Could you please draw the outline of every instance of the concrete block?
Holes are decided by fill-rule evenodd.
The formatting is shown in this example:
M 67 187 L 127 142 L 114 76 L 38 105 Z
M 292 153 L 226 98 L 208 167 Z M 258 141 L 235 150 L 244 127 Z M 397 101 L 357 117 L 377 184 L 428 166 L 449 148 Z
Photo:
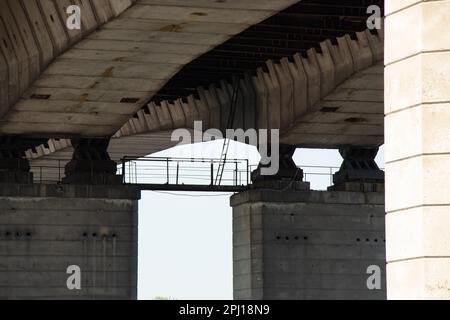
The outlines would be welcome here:
M 264 73 L 262 69 L 258 68 L 256 72 L 256 76 L 252 78 L 256 94 L 256 100 L 258 120 L 258 128 L 263 129 L 269 129 L 268 118 L 268 95 L 266 87 L 264 81 Z
M 137 277 L 137 195 L 123 187 L 87 186 L 4 185 L 0 197 L 0 299 L 43 299 L 47 298 L 72 299 L 95 299 L 101 297 L 105 299 L 136 299 Z M 77 265 L 81 267 L 82 291 L 69 291 L 66 286 L 67 275 L 66 270 L 69 265 Z
M 425 205 L 448 205 L 448 195 L 441 190 L 450 190 L 450 180 L 447 178 L 450 174 L 450 155 L 428 155 L 419 157 L 415 157 L 391 163 L 386 167 L 386 200 L 386 211 L 389 212 Z M 402 197 L 395 196 L 401 189 Z
M 332 58 L 335 70 L 335 85 L 338 85 L 349 78 L 354 72 L 354 66 L 349 46 L 348 40 L 349 36 L 348 35 L 336 38 L 337 45 L 333 45 L 330 40 L 326 42 Z
M 422 154 L 444 153 L 450 150 L 450 126 L 446 125 L 450 122 L 450 104 L 427 104 L 411 108 L 387 115 L 385 119 L 386 123 L 385 129 L 386 145 L 386 155 L 385 160 L 389 162 L 405 158 Z
M 14 17 L 15 21 L 21 21 L 20 28 L 17 24 L 17 32 L 16 37 L 20 35 L 24 45 L 28 54 L 29 64 L 29 69 L 30 81 L 33 81 L 37 78 L 41 71 L 41 56 L 39 52 L 38 46 L 33 36 L 31 29 L 30 22 L 27 18 L 24 11 L 21 6 L 20 1 L 14 0 L 7 0 L 8 6 L 11 13 Z
M 134 0 L 109 0 L 111 7 L 111 8 L 113 12 L 116 17 L 119 16 L 119 15 L 133 4 Z
M 161 126 L 159 119 L 156 112 L 156 104 L 154 103 L 149 103 L 146 107 L 147 112 L 145 114 L 145 118 L 148 130 L 151 131 L 155 131 L 160 130 Z
M 167 101 L 161 101 L 161 102 L 160 106 L 155 104 L 155 108 L 158 119 L 162 130 L 168 130 L 173 128 L 173 121 L 170 114 Z
M 286 63 L 287 61 L 283 59 L 282 63 L 286 64 L 286 68 L 289 68 L 294 85 L 294 115 L 295 119 L 296 119 L 305 113 L 308 108 L 308 88 L 307 77 L 303 65 L 302 58 L 300 54 L 296 54 L 294 57 L 294 63 Z
M 434 258 L 426 258 L 400 261 L 387 264 L 387 284 L 388 300 L 446 300 L 450 299 L 450 257 L 436 257 Z
M 95 11 L 97 22 L 99 26 L 109 21 L 114 14 L 112 9 L 111 6 L 110 0 L 97 0 L 95 1 L 91 1 L 92 6 Z
M 253 85 L 251 76 L 248 72 L 241 81 L 241 92 L 244 99 L 242 109 L 243 107 L 243 129 L 247 130 L 252 128 L 255 129 L 257 128 L 257 120 L 256 115 L 257 117 L 256 94 Z
M 197 89 L 197 90 L 201 103 L 205 106 L 208 111 L 209 117 L 208 121 L 209 125 L 209 128 L 220 128 L 220 110 L 219 105 L 217 101 L 213 96 L 209 90 L 205 90 L 205 89 L 201 87 Z
M 170 115 L 173 121 L 173 124 L 174 128 L 179 128 L 184 127 L 186 122 L 181 103 L 178 100 L 173 103 L 167 103 L 168 109 L 170 113 Z
M 8 5 L 5 1 L 0 4 L 0 9 L 1 13 L 0 17 L 3 21 L 6 33 L 7 34 L 3 34 L 3 40 L 10 38 L 11 51 L 15 53 L 14 54 L 17 60 L 18 71 L 19 81 L 19 92 L 21 93 L 25 91 L 32 80 L 30 75 L 31 61 L 22 38 L 21 39 L 21 34 L 20 29 L 16 22 Z
M 47 30 L 42 14 L 35 0 L 29 1 L 21 1 L 23 7 L 29 21 L 29 25 L 31 28 L 39 50 L 41 59 L 41 64 L 40 69 L 44 70 L 47 66 L 54 58 L 54 50 L 52 42 L 52 38 Z
M 386 235 L 388 243 L 386 254 L 387 262 L 392 261 L 425 257 L 437 257 L 450 256 L 450 235 L 448 232 L 447 227 L 450 222 L 450 206 L 435 206 L 433 207 L 427 207 L 413 208 L 398 212 L 391 213 L 386 216 Z
M 198 121 L 202 121 L 203 127 L 204 128 L 209 128 L 210 126 L 210 112 L 207 105 L 201 100 L 193 98 L 195 97 L 191 95 L 187 97 L 189 105 L 190 104 L 192 104 L 194 109 L 197 110 L 198 114 L 198 118 L 196 120 Z M 238 116 L 242 114 L 239 112 L 240 108 L 238 107 L 236 114 Z
M 353 299 L 357 291 L 360 298 L 371 299 L 385 299 L 385 246 L 383 193 L 370 200 L 364 197 L 365 193 L 351 192 L 277 191 L 254 189 L 231 197 L 231 203 L 233 210 L 233 248 L 235 296 L 256 299 L 308 299 L 319 296 L 324 299 Z M 371 265 L 379 265 L 382 271 L 382 290 L 369 290 L 366 285 L 367 277 L 367 267 Z
M 321 80 L 320 69 L 317 60 L 315 56 L 315 49 L 311 49 L 307 51 L 307 59 L 302 58 L 302 62 L 305 72 L 307 78 L 308 92 L 308 109 L 313 108 L 318 101 L 320 100 L 321 96 Z
M 319 67 L 320 71 L 321 79 L 320 84 L 321 82 L 321 97 L 324 97 L 334 90 L 336 86 L 335 75 L 335 68 L 334 63 L 332 59 L 329 47 L 326 42 L 321 42 L 320 47 L 322 52 L 318 54 L 315 50 L 313 51 Z
M 422 1 L 420 0 L 393 0 L 395 1 L 390 1 L 386 2 L 385 7 L 385 16 L 390 15 L 398 11 L 400 11 L 413 5 L 416 5 Z
M 373 55 L 367 35 L 364 31 L 362 32 L 356 32 L 356 38 L 358 38 L 354 40 L 348 37 L 346 37 L 354 63 L 354 70 L 359 71 L 363 70 L 369 67 L 373 64 Z
M 7 86 L 8 103 L 13 104 L 19 99 L 21 86 L 20 83 L 21 79 L 20 68 L 19 62 L 16 57 L 12 42 L 9 37 L 6 29 L 3 24 L 0 24 L 0 35 L 2 35 L 2 40 L 0 43 L 0 52 L 3 56 L 6 62 L 6 68 L 3 69 L 3 78 L 7 79 Z M 7 73 L 7 77 L 5 77 L 6 71 Z M 7 108 L 2 108 L 5 110 Z
M 190 128 L 193 129 L 194 127 L 194 122 L 198 120 L 198 111 L 196 107 L 195 103 L 189 103 L 189 101 L 184 101 L 184 99 L 180 99 L 180 100 L 186 121 L 186 128 Z
M 59 55 L 67 49 L 69 42 L 68 36 L 66 32 L 67 28 L 65 22 L 67 21 L 61 19 L 59 13 L 56 8 L 54 2 L 50 0 L 40 0 L 38 3 L 44 21 L 51 37 L 54 50 L 55 57 Z
M 386 64 L 406 58 L 422 52 L 442 51 L 447 49 L 450 45 L 450 41 L 443 31 L 441 33 L 441 26 L 445 26 L 450 23 L 450 19 L 446 13 L 450 8 L 450 1 L 445 0 L 443 1 L 420 1 L 416 5 L 409 7 L 386 18 Z M 403 45 L 398 46 L 399 42 Z
M 292 76 L 291 78 L 290 66 L 289 68 L 290 63 L 287 58 L 283 58 L 279 64 L 274 64 L 273 67 L 276 73 L 280 89 L 280 128 L 282 132 L 285 131 L 293 125 L 294 119 L 294 84 Z
M 386 90 L 385 94 L 386 98 L 385 113 L 390 113 L 419 104 L 423 103 L 446 102 L 450 100 L 450 84 L 445 80 L 446 76 L 450 71 L 450 53 L 446 52 L 438 52 L 434 53 L 426 53 L 406 59 L 386 67 L 385 86 Z

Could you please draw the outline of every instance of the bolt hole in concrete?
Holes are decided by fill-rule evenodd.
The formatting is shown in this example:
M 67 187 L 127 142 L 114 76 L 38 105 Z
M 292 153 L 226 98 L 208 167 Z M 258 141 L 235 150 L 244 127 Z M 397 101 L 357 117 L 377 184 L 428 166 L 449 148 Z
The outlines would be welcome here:
M 138 257 L 138 295 L 139 299 L 152 299 L 159 297 L 182 299 L 233 299 L 232 254 L 233 250 L 232 237 L 232 213 L 229 203 L 231 194 L 201 193 L 170 193 L 145 191 L 142 195 L 142 199 L 139 204 Z M 150 156 L 165 157 L 204 158 L 220 158 L 223 145 L 223 140 L 218 141 L 180 146 L 156 153 Z M 340 167 L 342 159 L 337 150 L 297 149 L 293 158 L 297 165 L 307 165 Z M 228 158 L 248 158 L 251 165 L 260 161 L 256 148 L 231 141 Z M 330 177 L 325 174 L 319 176 L 307 175 L 307 180 L 311 182 L 312 189 L 324 191 L 330 184 Z M 382 147 L 377 158 L 378 166 L 384 167 L 383 156 L 384 152 Z M 274 241 L 282 241 L 283 235 L 274 235 Z M 299 236 L 299 240 L 308 241 L 308 236 Z M 330 169 L 326 169 L 321 173 L 327 173 Z

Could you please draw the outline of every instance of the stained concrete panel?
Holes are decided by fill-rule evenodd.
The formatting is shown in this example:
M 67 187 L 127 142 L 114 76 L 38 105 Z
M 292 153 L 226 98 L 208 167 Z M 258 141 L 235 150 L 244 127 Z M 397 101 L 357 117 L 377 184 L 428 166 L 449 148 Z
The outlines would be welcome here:
M 0 192 L 0 298 L 5 299 L 137 299 L 137 202 L 141 195 L 138 191 L 121 186 L 113 186 L 3 185 Z M 81 290 L 68 290 L 66 283 L 68 278 L 67 269 L 71 264 L 81 267 Z
M 234 272 L 234 295 L 236 299 L 386 299 L 385 268 L 384 193 L 296 191 L 283 191 L 254 189 L 232 196 L 231 203 L 233 210 L 233 250 Z M 369 290 L 367 286 L 367 268 L 372 265 L 378 265 L 382 271 L 381 290 Z

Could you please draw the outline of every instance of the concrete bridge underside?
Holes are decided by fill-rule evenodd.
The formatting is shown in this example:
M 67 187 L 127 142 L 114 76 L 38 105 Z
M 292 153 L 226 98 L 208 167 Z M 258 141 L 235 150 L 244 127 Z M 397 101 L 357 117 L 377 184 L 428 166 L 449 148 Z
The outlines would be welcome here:
M 23 141 L 24 155 L 34 165 L 66 162 L 83 154 L 81 139 L 112 138 L 109 146 L 100 140 L 99 148 L 106 148 L 115 162 L 125 155 L 143 156 L 173 146 L 169 133 L 176 128 L 192 129 L 194 120 L 202 120 L 204 129 L 217 128 L 223 131 L 227 126 L 233 93 L 237 87 L 237 110 L 232 127 L 280 129 L 282 143 L 294 147 L 357 149 L 362 147 L 373 151 L 386 140 L 386 212 L 386 249 L 388 298 L 448 298 L 448 233 L 444 227 L 448 221 L 448 191 L 449 161 L 448 91 L 447 80 L 449 43 L 447 33 L 449 0 L 423 1 L 392 0 L 386 3 L 386 40 L 383 30 L 366 31 L 366 0 L 345 0 L 337 4 L 330 0 L 237 1 L 183 0 L 66 0 L 0 0 L 0 143 L 14 151 L 1 152 L 8 166 L 28 167 L 24 159 L 17 160 L 14 141 Z M 139 196 L 131 191 L 72 186 L 5 185 L 0 196 L 6 219 L 15 227 L 16 219 L 50 219 L 32 210 L 42 198 L 52 213 L 66 209 L 64 199 L 84 195 L 87 202 L 68 200 L 75 210 L 66 213 L 68 220 L 88 227 L 93 216 L 102 224 L 123 223 L 125 229 L 79 230 L 68 224 L 66 232 L 54 229 L 55 252 L 69 246 L 78 258 L 88 257 L 90 296 L 135 297 L 136 202 Z M 384 245 L 378 243 L 376 251 L 362 249 L 355 232 L 370 231 L 384 235 L 382 192 L 367 192 L 365 183 L 357 184 L 364 192 L 331 191 L 327 193 L 315 193 L 298 180 L 289 194 L 254 191 L 232 199 L 237 226 L 250 240 L 245 243 L 244 254 L 256 240 L 258 250 L 247 255 L 249 265 L 268 266 L 290 272 L 290 250 L 278 250 L 281 239 L 302 239 L 299 234 L 272 234 L 275 225 L 284 230 L 309 223 L 308 207 L 349 229 L 344 238 L 319 229 L 320 239 L 331 239 L 377 262 L 385 258 Z M 114 253 L 112 262 L 103 254 L 104 269 L 115 265 L 116 254 L 125 258 L 120 266 L 122 289 L 96 288 L 99 250 L 107 251 L 111 247 Z M 277 291 L 264 290 L 258 279 L 274 279 L 272 275 L 249 269 L 245 263 L 239 268 L 249 285 L 241 290 L 242 297 L 286 298 Z M 84 13 L 81 31 L 68 31 L 64 26 L 66 6 L 81 4 Z M 364 212 L 355 231 L 353 213 L 347 205 L 359 203 Z M 31 262 L 9 257 L 14 272 Z M 257 255 L 272 248 L 269 252 L 283 255 L 274 260 Z M 16 230 L 16 237 L 32 237 L 34 230 Z M 12 230 L 0 230 L 0 239 L 11 241 Z M 253 229 L 263 230 L 271 242 L 262 242 Z M 327 271 L 343 265 L 321 264 Z M 309 291 L 294 293 L 302 297 L 315 296 Z M 24 241 L 17 246 L 24 252 L 30 249 Z M 353 272 L 360 264 L 344 264 Z M 371 191 L 381 191 L 376 183 L 369 186 Z M 2 278 L 2 288 L 9 285 L 10 279 Z M 1 172 L 3 177 L 16 178 L 15 174 Z M 104 236 L 101 249 L 97 237 L 100 233 Z M 118 275 L 104 271 L 104 279 Z M 106 211 L 118 214 L 100 217 Z M 50 170 L 45 173 L 49 178 L 56 174 Z M 57 263 L 64 264 L 70 260 L 65 257 Z M 88 210 L 97 201 L 100 207 Z M 48 260 L 39 260 L 44 269 Z M 4 250 L 9 250 L 8 244 L 0 244 Z M 78 218 L 77 211 L 88 213 Z M 343 167 L 352 161 L 345 158 Z M 338 252 L 352 257 L 346 250 Z M 82 231 L 83 242 L 77 243 Z M 380 6 L 385 1 L 373 1 Z M 290 279 L 280 278 L 280 284 Z M 287 260 L 279 264 L 280 257 Z
M 70 138 L 113 136 L 109 151 L 115 161 L 126 155 L 146 155 L 172 146 L 169 131 L 178 128 L 192 128 L 195 120 L 202 120 L 204 129 L 213 128 L 224 130 L 230 110 L 234 87 L 232 76 L 239 76 L 238 104 L 233 126 L 237 128 L 281 128 L 281 143 L 299 146 L 334 148 L 346 145 L 379 147 L 383 142 L 383 31 L 371 32 L 365 30 L 365 7 L 361 6 L 348 10 L 345 5 L 330 5 L 332 11 L 324 13 L 320 1 L 289 1 L 229 2 L 194 1 L 187 5 L 182 1 L 154 1 L 110 1 L 108 19 L 87 21 L 89 15 L 84 16 L 83 29 L 76 35 L 66 34 L 61 26 L 59 36 L 52 30 L 63 21 L 58 19 L 47 27 L 51 44 L 59 39 L 64 45 L 58 50 L 52 46 L 54 55 L 41 62 L 39 74 L 28 72 L 32 57 L 24 55 L 21 60 L 12 60 L 7 71 L 15 71 L 22 76 L 3 83 L 10 99 L 0 122 L 0 134 L 53 138 L 28 150 L 27 155 L 35 167 L 50 163 L 46 158 L 69 160 L 72 152 Z M 64 17 L 64 6 L 56 6 L 50 1 L 42 1 L 34 10 L 39 19 L 52 19 L 42 13 L 44 8 L 54 8 L 60 17 Z M 87 2 L 84 8 L 95 18 L 101 13 Z M 14 15 L 13 5 L 5 2 L 5 17 Z M 17 96 L 14 92 L 21 82 L 23 88 Z M 28 4 L 23 7 L 26 13 L 31 11 Z M 11 38 L 15 30 L 5 30 Z M 39 37 L 37 50 L 43 46 Z M 37 55 L 42 61 L 42 52 L 38 50 Z

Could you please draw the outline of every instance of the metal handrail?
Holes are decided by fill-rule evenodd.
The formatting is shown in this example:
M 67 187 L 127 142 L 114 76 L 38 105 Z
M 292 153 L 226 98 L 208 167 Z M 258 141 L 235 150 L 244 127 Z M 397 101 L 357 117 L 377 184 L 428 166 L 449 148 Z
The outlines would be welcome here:
M 217 158 L 171 157 L 154 157 L 150 156 L 144 157 L 126 156 L 119 161 L 116 173 L 123 176 L 123 184 L 129 184 L 150 183 L 152 180 L 156 184 L 186 185 L 190 183 L 194 184 L 209 185 L 214 184 L 215 173 L 221 160 Z M 249 186 L 251 183 L 251 173 L 258 165 L 254 164 L 250 165 L 248 159 L 228 159 L 224 171 L 223 184 L 227 186 Z M 41 165 L 35 165 L 31 162 L 31 169 L 34 174 L 36 183 L 49 184 L 55 184 L 61 182 L 65 175 L 64 164 L 70 159 L 53 159 L 49 158 Z M 304 170 L 304 177 L 305 181 L 315 181 L 310 178 L 330 176 L 329 185 L 333 184 L 333 174 L 341 167 L 333 166 L 307 165 L 301 165 L 298 167 Z M 54 160 L 54 164 L 50 163 Z

